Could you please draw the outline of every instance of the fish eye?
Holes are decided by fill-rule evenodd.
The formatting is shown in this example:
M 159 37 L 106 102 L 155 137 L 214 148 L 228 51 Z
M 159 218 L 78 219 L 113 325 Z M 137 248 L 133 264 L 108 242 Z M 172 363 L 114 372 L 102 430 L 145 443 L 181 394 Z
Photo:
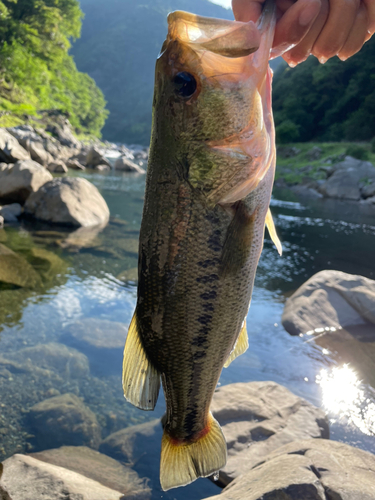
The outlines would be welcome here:
M 197 83 L 193 75 L 187 72 L 180 72 L 174 77 L 173 81 L 175 88 L 175 92 L 180 96 L 186 98 L 190 98 L 195 92 L 197 87 Z

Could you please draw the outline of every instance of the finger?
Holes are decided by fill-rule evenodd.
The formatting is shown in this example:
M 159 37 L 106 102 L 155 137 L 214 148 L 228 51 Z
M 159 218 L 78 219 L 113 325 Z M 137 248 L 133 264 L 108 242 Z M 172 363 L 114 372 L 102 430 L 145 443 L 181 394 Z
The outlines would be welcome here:
M 360 0 L 330 0 L 330 9 L 327 21 L 313 47 L 313 54 L 317 56 L 320 61 L 324 62 L 335 55 L 340 51 L 347 39 L 357 16 Z
M 366 7 L 362 4 L 360 8 L 351 30 L 349 36 L 344 45 L 338 54 L 339 58 L 343 61 L 350 57 L 360 50 L 365 42 L 368 31 L 368 17 Z
M 273 48 L 278 49 L 284 52 L 297 45 L 307 34 L 319 14 L 321 7 L 321 0 L 297 0 L 284 14 L 278 22 L 276 26 Z
M 237 21 L 247 22 L 252 21 L 256 22 L 258 19 L 262 11 L 264 0 L 232 0 L 232 8 L 234 16 Z
M 375 30 L 375 4 L 374 0 L 363 0 L 364 5 L 366 6 L 368 15 L 369 27 L 368 29 L 371 35 L 374 34 Z
M 328 0 L 322 0 L 321 3 L 320 11 L 309 31 L 300 43 L 283 55 L 284 60 L 291 66 L 294 66 L 307 59 L 308 56 L 310 55 L 315 42 L 322 30 L 328 17 L 329 11 L 329 5 Z

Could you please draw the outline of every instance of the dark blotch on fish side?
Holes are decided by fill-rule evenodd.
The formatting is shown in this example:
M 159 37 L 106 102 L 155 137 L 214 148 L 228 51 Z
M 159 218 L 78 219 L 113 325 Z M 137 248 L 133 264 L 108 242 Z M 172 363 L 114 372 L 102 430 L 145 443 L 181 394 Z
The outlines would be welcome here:
M 196 278 L 196 281 L 199 283 L 205 284 L 217 281 L 219 279 L 218 276 L 219 275 L 213 274 L 209 275 L 208 275 Z
M 201 298 L 204 300 L 212 300 L 216 299 L 217 295 L 217 292 L 214 290 L 209 291 L 211 292 L 206 292 L 200 295 L 200 299 Z

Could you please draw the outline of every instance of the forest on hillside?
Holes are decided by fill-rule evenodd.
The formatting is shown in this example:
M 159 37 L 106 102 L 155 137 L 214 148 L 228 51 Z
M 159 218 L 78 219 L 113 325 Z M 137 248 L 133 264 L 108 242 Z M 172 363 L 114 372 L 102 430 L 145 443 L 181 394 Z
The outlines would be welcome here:
M 0 0 L 0 114 L 3 124 L 16 124 L 18 119 L 21 123 L 26 115 L 34 116 L 43 109 L 57 109 L 66 114 L 77 132 L 99 134 L 107 116 L 103 94 L 91 77 L 78 71 L 72 57 L 68 53 L 72 40 L 79 38 L 83 14 L 77 0 Z

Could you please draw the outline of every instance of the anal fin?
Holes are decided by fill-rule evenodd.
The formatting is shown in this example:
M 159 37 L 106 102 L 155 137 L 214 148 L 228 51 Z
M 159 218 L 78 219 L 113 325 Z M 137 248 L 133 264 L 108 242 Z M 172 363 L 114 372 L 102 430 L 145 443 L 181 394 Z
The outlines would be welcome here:
M 219 424 L 213 417 L 210 412 L 207 426 L 198 438 L 190 442 L 178 442 L 171 437 L 165 429 L 164 431 L 162 441 L 160 469 L 160 480 L 163 491 L 180 486 L 185 486 L 200 477 L 207 477 L 218 471 L 225 466 L 227 458 L 227 449 L 226 442 Z
M 153 366 L 149 360 L 142 344 L 139 334 L 137 324 L 136 311 L 131 322 L 129 328 L 124 351 L 122 380 L 123 386 L 124 396 L 130 403 L 139 408 L 145 410 L 153 410 L 157 402 L 160 386 L 160 374 Z
M 271 238 L 276 247 L 278 252 L 281 257 L 282 254 L 282 245 L 277 235 L 276 230 L 272 216 L 270 209 L 268 209 L 265 221 Z
M 225 369 L 226 368 L 230 365 L 233 360 L 242 354 L 247 350 L 249 345 L 248 342 L 248 337 L 246 325 L 246 318 L 245 320 L 233 350 L 228 357 L 224 365 Z

